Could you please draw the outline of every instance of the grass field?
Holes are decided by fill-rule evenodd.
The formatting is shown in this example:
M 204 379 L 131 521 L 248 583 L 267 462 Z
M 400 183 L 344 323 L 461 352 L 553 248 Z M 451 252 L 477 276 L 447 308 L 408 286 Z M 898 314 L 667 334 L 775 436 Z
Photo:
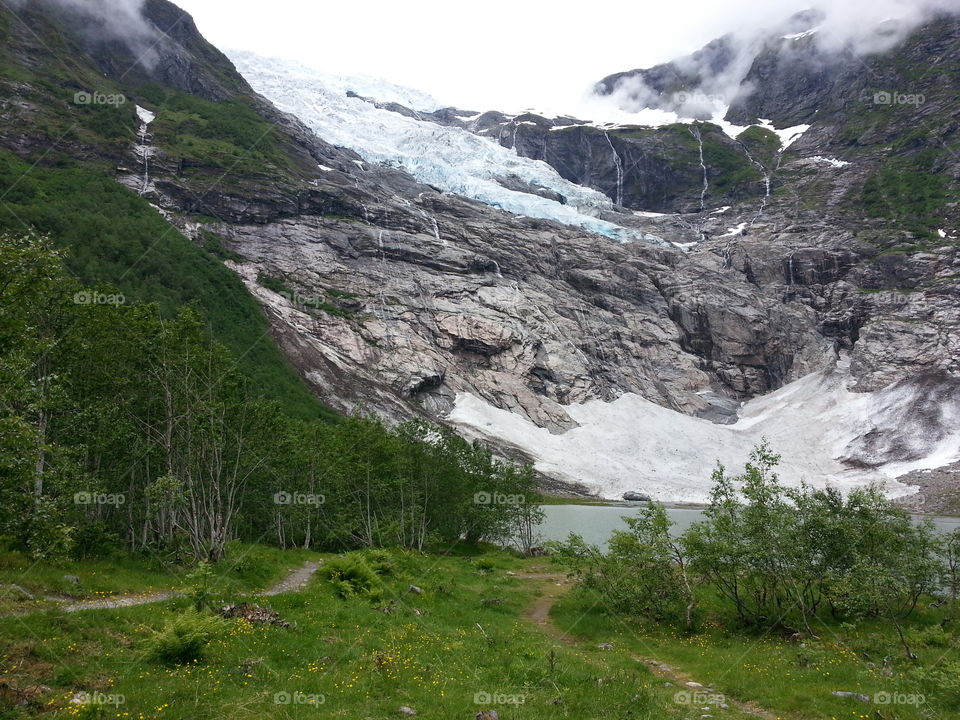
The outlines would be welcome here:
M 231 718 L 401 718 L 403 706 L 430 720 L 467 720 L 494 709 L 502 720 L 653 720 L 657 718 L 874 718 L 880 719 L 950 717 L 952 713 L 939 696 L 920 706 L 870 704 L 830 695 L 832 690 L 905 693 L 911 689 L 906 665 L 897 659 L 888 678 L 881 654 L 869 668 L 874 652 L 898 656 L 894 640 L 877 628 L 823 633 L 801 644 L 779 636 L 733 636 L 708 623 L 692 635 L 613 618 L 586 591 L 574 590 L 547 558 L 522 559 L 500 550 L 472 548 L 437 554 L 371 552 L 338 559 L 330 555 L 306 589 L 269 598 L 246 597 L 274 609 L 289 626 L 219 619 L 200 658 L 177 666 L 152 658 L 152 638 L 174 619 L 190 616 L 187 597 L 129 608 L 68 613 L 55 609 L 0 619 L 0 718 L 56 717 L 185 718 L 200 720 Z M 214 605 L 241 600 L 317 554 L 236 546 L 224 565 L 215 569 Z M 91 593 L 183 586 L 183 573 L 105 563 L 30 571 L 36 587 L 55 588 L 61 574 L 74 569 Z M 356 563 L 376 569 L 372 592 L 343 592 Z M 929 664 L 934 654 L 954 651 L 932 645 L 922 648 L 919 664 Z M 12 580 L 17 569 L 7 555 L 2 578 Z M 249 559 L 240 571 L 229 569 L 239 556 Z M 700 682 L 705 688 L 687 688 L 687 681 Z M 671 667 L 650 666 L 654 659 Z

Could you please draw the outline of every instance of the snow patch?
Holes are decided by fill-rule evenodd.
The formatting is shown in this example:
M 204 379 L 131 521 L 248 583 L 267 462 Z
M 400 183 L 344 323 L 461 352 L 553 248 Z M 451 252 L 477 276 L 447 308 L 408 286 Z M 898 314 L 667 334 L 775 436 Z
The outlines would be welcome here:
M 795 40 L 807 37 L 812 35 L 816 33 L 821 28 L 816 27 L 802 32 L 782 36 L 783 39 L 788 40 Z
M 731 237 L 741 235 L 748 224 L 747 222 L 741 222 L 735 227 L 728 228 L 727 232 L 719 236 L 717 236 L 721 238 L 726 237 Z
M 143 124 L 148 125 L 156 118 L 156 114 L 136 104 L 136 113 L 139 119 Z
M 841 168 L 850 165 L 849 162 L 833 158 L 822 156 L 814 156 L 808 159 L 814 162 L 828 164 L 835 168 Z
M 638 489 L 661 501 L 703 503 L 708 500 L 711 471 L 718 460 L 731 470 L 741 469 L 751 449 L 765 436 L 783 459 L 778 471 L 785 484 L 795 487 L 802 481 L 819 488 L 830 484 L 844 491 L 878 481 L 891 498 L 910 494 L 915 491 L 894 478 L 912 470 L 943 466 L 960 458 L 960 431 L 955 430 L 939 438 L 906 410 L 925 399 L 927 390 L 919 385 L 898 384 L 873 393 L 854 393 L 847 390 L 848 364 L 840 362 L 836 367 L 812 373 L 774 392 L 743 404 L 737 424 L 719 425 L 667 409 L 631 393 L 610 402 L 595 400 L 564 408 L 579 426 L 556 436 L 524 417 L 495 407 L 470 393 L 459 393 L 448 419 L 467 436 L 503 442 L 520 447 L 532 457 L 538 470 L 561 480 L 583 483 L 606 498 L 618 498 L 627 490 Z M 908 448 L 916 459 L 872 467 L 882 456 L 870 454 L 870 439 L 878 435 L 890 438 L 893 447 Z M 960 398 L 938 408 L 940 428 L 957 428 L 960 417 Z M 846 457 L 867 462 L 841 462 Z
M 712 213 L 709 214 L 720 214 L 724 213 L 729 210 L 730 210 L 731 206 L 724 206 L 710 212 Z
M 335 170 L 334 169 L 322 164 L 318 164 L 318 168 L 324 172 L 332 172 Z
M 805 133 L 812 125 L 804 124 L 779 129 L 775 128 L 771 121 L 767 119 L 759 118 L 759 126 L 767 129 L 773 132 L 779 137 L 781 145 L 781 150 L 785 150 Z

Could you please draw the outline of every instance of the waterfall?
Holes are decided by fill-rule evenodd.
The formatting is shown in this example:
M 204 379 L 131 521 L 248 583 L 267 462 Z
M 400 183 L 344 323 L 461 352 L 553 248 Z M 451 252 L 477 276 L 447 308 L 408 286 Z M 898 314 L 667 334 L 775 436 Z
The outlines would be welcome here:
M 140 189 L 138 193 L 141 197 L 149 191 L 150 184 L 149 173 L 149 160 L 155 149 L 151 146 L 151 137 L 148 131 L 149 125 L 155 118 L 155 114 L 144 108 L 137 105 L 136 112 L 140 122 L 138 133 L 139 139 L 139 143 L 135 146 L 135 150 L 141 161 L 143 166 L 143 178 Z
M 616 204 L 622 206 L 623 202 L 623 177 L 624 173 L 622 160 L 614 147 L 607 131 L 604 131 L 604 135 L 613 154 L 617 178 L 617 187 L 614 200 Z
M 431 225 L 434 237 L 440 243 L 445 246 L 448 245 L 448 241 L 442 238 L 440 232 L 438 223 L 435 216 L 431 215 L 421 208 L 416 208 L 421 217 L 428 221 Z
M 709 189 L 709 184 L 707 168 L 704 161 L 702 136 L 699 128 L 691 127 L 689 131 L 698 142 L 699 150 L 699 160 L 703 175 L 703 183 L 700 196 L 700 206 L 697 230 L 701 240 L 705 240 L 702 228 L 703 224 L 703 214 L 705 210 L 705 199 Z
M 386 305 L 384 289 L 386 279 L 385 262 L 385 255 L 383 249 L 383 230 L 380 229 L 378 235 L 378 247 L 380 259 L 380 285 L 378 294 L 380 303 L 380 310 L 381 320 L 384 325 L 385 339 L 387 348 L 392 347 L 393 343 L 391 338 L 390 327 L 386 312 Z
M 762 174 L 765 187 L 765 194 L 762 200 L 759 208 L 754 216 L 750 221 L 748 227 L 752 227 L 754 223 L 758 220 L 764 211 L 770 197 L 771 180 L 770 173 L 765 166 L 753 157 L 744 143 L 738 141 L 738 143 L 743 150 L 748 159 Z

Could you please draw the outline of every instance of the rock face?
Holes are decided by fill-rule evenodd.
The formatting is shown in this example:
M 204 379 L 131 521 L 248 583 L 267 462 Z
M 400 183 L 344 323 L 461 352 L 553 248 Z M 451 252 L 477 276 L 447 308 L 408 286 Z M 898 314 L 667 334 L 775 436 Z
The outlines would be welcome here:
M 572 120 L 520 120 L 490 113 L 477 119 L 475 128 L 566 170 L 568 179 L 602 189 L 621 205 L 686 212 L 657 218 L 619 218 L 689 248 L 618 242 L 550 222 L 519 217 L 419 184 L 402 172 L 359 162 L 359 156 L 321 141 L 299 122 L 253 94 L 231 66 L 184 21 L 141 77 L 211 98 L 243 96 L 273 125 L 292 162 L 280 180 L 252 173 L 211 184 L 185 166 L 175 149 L 158 141 L 145 197 L 191 238 L 216 236 L 233 254 L 228 262 L 263 306 L 273 334 L 301 375 L 323 400 L 344 413 L 363 408 L 395 420 L 424 415 L 443 421 L 460 393 L 469 393 L 558 434 L 577 426 L 567 407 L 590 400 L 613 401 L 629 392 L 680 413 L 726 422 L 734 420 L 739 403 L 832 364 L 841 350 L 849 353 L 855 390 L 872 390 L 925 373 L 932 399 L 952 390 L 960 367 L 960 265 L 954 221 L 941 241 L 919 233 L 909 216 L 864 220 L 860 193 L 876 172 L 873 157 L 881 146 L 850 138 L 847 118 L 816 125 L 785 153 L 760 154 L 768 137 L 734 141 L 711 124 L 603 131 Z M 126 50 L 99 44 L 89 49 L 89 60 L 98 71 L 115 77 Z M 123 147 L 118 181 L 141 188 L 142 158 L 131 144 Z M 822 158 L 846 141 L 860 148 L 863 165 L 837 166 Z M 149 0 L 144 11 L 155 28 L 174 8 L 164 0 Z M 7 127 L 27 127 L 30 114 L 8 103 L 2 107 Z M 3 131 L 0 140 L 27 155 L 32 146 L 26 135 Z M 864 436 L 877 431 L 877 443 L 895 451 L 897 439 L 885 428 L 864 428 Z M 946 100 L 935 117 L 957 131 Z M 502 436 L 502 452 L 515 452 L 522 444 Z M 762 180 L 779 166 L 769 197 Z M 723 63 L 722 43 L 709 61 Z
M 479 114 L 448 108 L 433 112 L 413 112 L 394 103 L 373 103 L 379 107 L 427 122 L 461 128 L 492 140 L 524 157 L 545 162 L 554 168 L 564 179 L 602 192 L 623 208 L 661 212 L 697 212 L 702 206 L 711 208 L 761 196 L 764 192 L 763 178 L 742 145 L 711 123 L 694 126 L 677 124 L 659 128 L 635 127 L 601 127 L 570 117 L 548 118 L 530 113 L 510 117 L 496 111 Z M 540 195 L 540 189 L 518 186 L 516 178 L 506 177 L 499 180 L 506 187 Z M 701 148 L 704 154 L 706 169 L 700 165 Z M 707 190 L 703 192 L 704 172 L 707 176 Z

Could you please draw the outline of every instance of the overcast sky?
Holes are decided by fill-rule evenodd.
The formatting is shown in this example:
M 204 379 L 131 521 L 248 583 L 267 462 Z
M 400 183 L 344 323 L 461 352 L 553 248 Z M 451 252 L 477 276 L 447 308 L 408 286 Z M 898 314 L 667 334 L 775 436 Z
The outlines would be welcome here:
M 221 48 L 236 48 L 293 59 L 326 72 L 371 75 L 428 92 L 443 103 L 474 110 L 498 109 L 516 111 L 531 107 L 559 111 L 576 108 L 585 89 L 604 76 L 618 71 L 652 65 L 694 50 L 725 32 L 764 27 L 814 3 L 834 10 L 851 29 L 930 2 L 960 5 L 960 0 L 655 0 L 615 0 L 569 3 L 516 0 L 504 3 L 466 3 L 456 0 L 325 0 L 174 0 L 193 15 L 203 35 Z

